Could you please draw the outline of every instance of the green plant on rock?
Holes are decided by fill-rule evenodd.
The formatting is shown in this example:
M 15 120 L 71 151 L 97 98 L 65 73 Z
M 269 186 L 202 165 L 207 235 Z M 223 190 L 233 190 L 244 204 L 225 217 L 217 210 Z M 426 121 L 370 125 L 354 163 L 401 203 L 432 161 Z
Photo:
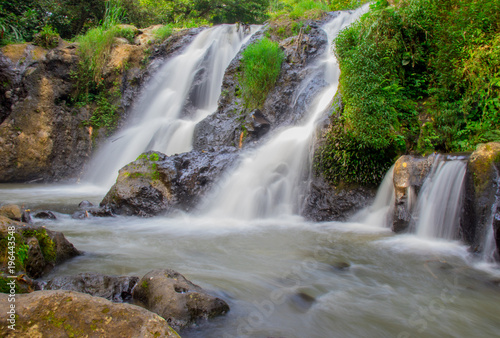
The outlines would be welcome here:
M 45 48 L 49 49 L 57 47 L 59 43 L 59 37 L 58 33 L 54 30 L 52 26 L 49 25 L 45 25 L 39 33 L 34 36 L 34 44 L 42 47 Z
M 242 63 L 243 73 L 240 79 L 242 90 L 242 95 L 247 107 L 255 108 L 262 106 L 270 90 L 273 88 L 281 70 L 281 65 L 284 60 L 284 54 L 278 43 L 272 41 L 267 38 L 264 38 L 259 41 L 247 47 L 243 53 Z
M 46 229 L 41 228 L 36 230 L 27 230 L 23 231 L 23 236 L 27 238 L 30 237 L 35 237 L 38 241 L 41 250 L 44 257 L 46 261 L 51 262 L 55 262 L 57 257 L 56 249 L 56 245 L 54 241 L 50 237 L 47 233 Z

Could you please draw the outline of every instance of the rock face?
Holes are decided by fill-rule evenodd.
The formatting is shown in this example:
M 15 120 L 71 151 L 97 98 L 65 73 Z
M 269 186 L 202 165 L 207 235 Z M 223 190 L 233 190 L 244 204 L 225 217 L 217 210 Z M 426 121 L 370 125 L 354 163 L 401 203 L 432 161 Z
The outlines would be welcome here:
M 109 276 L 97 273 L 83 273 L 73 276 L 60 276 L 50 280 L 44 288 L 44 290 L 66 290 L 79 292 L 107 299 L 114 302 L 119 302 L 130 301 L 132 297 L 132 289 L 137 283 L 140 277 L 128 276 Z
M 58 48 L 48 50 L 27 44 L 5 46 L 0 51 L 0 182 L 23 182 L 36 180 L 51 181 L 75 178 L 79 176 L 97 144 L 107 135 L 105 128 L 98 129 L 88 127 L 88 122 L 97 104 L 88 104 L 83 107 L 72 105 L 71 100 L 74 93 L 75 81 L 71 74 L 77 70 L 78 62 L 77 45 L 63 42 Z M 116 42 L 104 71 L 103 80 L 109 91 L 119 92 L 116 98 L 109 97 L 120 116 L 119 125 L 128 116 L 142 86 L 168 57 L 182 50 L 203 28 L 175 32 L 171 37 L 161 44 L 153 45 L 147 43 L 147 39 L 140 39 L 142 31 L 137 31 L 138 36 L 136 44 Z
M 500 143 L 480 144 L 471 155 L 468 164 L 468 173 L 466 183 L 466 221 L 462 227 L 462 231 L 465 242 L 471 245 L 472 250 L 482 252 L 484 249 L 485 238 L 490 230 L 490 227 L 493 227 L 494 234 L 497 250 L 495 254 L 497 260 L 500 260 L 498 248 L 500 248 Z
M 343 221 L 347 219 L 355 213 L 363 208 L 368 206 L 375 196 L 376 190 L 368 187 L 342 188 L 333 187 L 321 176 L 316 176 L 312 180 L 302 215 L 308 219 L 316 222 L 331 221 Z
M 8 328 L 10 318 L 7 312 L 10 307 L 7 294 L 0 294 L 0 307 L 5 310 L 0 312 L 0 331 L 7 337 L 138 337 L 179 337 L 163 318 L 140 307 L 129 304 L 121 304 L 113 303 L 105 299 L 71 291 L 39 291 L 28 294 L 16 296 L 15 309 L 16 316 L 15 325 L 15 331 Z
M 280 41 L 280 45 L 284 51 L 286 58 L 275 86 L 268 95 L 266 100 L 259 112 L 259 120 L 265 121 L 271 131 L 279 127 L 294 124 L 302 118 L 306 107 L 320 90 L 327 84 L 315 80 L 317 70 L 306 66 L 316 61 L 328 46 L 326 35 L 319 27 L 321 22 L 309 22 L 304 29 L 299 35 Z M 254 133 L 253 120 L 251 115 L 257 107 L 246 107 L 241 95 L 240 82 L 242 53 L 246 47 L 245 45 L 228 67 L 225 74 L 217 111 L 200 122 L 195 128 L 194 141 L 194 149 L 199 150 L 206 150 L 212 146 L 230 146 L 249 145 L 260 139 L 265 133 Z M 246 46 L 263 37 L 263 32 L 258 32 L 250 40 Z M 311 79 L 304 83 L 303 79 Z M 245 131 L 251 131 L 247 135 Z
M 411 214 L 412 208 L 410 196 L 418 193 L 431 169 L 435 159 L 433 155 L 425 158 L 410 156 L 412 155 L 406 155 L 399 158 L 394 165 L 394 172 L 395 206 L 392 226 L 392 230 L 397 233 L 406 231 L 412 225 L 412 218 Z
M 176 209 L 188 211 L 195 207 L 200 199 L 207 193 L 223 172 L 229 168 L 237 158 L 237 154 L 233 148 L 219 148 L 209 152 L 194 151 L 169 157 L 157 152 L 148 152 L 143 154 L 135 161 L 121 169 L 116 183 L 110 190 L 101 203 L 101 207 L 108 208 L 117 214 L 147 216 L 151 216 L 172 211 Z
M 135 302 L 149 310 L 158 314 L 167 320 L 167 321 L 173 328 L 178 329 L 194 322 L 199 319 L 205 319 L 224 314 L 229 311 L 229 306 L 222 300 L 208 294 L 198 286 L 185 279 L 185 277 L 175 271 L 167 269 L 168 270 L 154 270 L 145 275 L 138 283 L 133 292 L 133 298 Z
M 45 228 L 14 221 L 0 215 L 0 270 L 8 275 L 20 275 L 25 274 L 30 278 L 37 278 L 50 271 L 57 265 L 68 259 L 80 254 L 62 233 L 51 231 Z M 15 242 L 14 266 L 10 263 L 8 252 L 8 242 Z M 24 285 L 25 280 L 19 279 L 18 284 L 19 289 L 29 292 L 32 285 Z M 0 292 L 6 292 L 3 290 L 4 284 Z M 4 276 L 0 280 L 4 281 Z

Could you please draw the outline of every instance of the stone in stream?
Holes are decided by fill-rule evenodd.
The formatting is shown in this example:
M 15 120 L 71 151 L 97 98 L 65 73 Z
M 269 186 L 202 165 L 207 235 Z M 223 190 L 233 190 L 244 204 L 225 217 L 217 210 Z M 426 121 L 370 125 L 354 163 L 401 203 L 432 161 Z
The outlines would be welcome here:
M 130 301 L 132 297 L 132 289 L 137 283 L 140 277 L 130 276 L 109 276 L 97 273 L 81 273 L 77 275 L 67 276 L 58 276 L 49 281 L 44 288 L 44 290 L 69 290 L 88 294 L 94 296 L 102 297 L 114 302 L 121 302 Z
M 57 265 L 68 259 L 80 254 L 80 252 L 66 239 L 62 233 L 49 230 L 44 227 L 18 222 L 0 215 L 0 243 L 5 240 L 5 243 L 13 238 L 17 252 L 15 266 L 8 266 L 8 260 L 7 249 L 0 251 L 0 265 L 1 271 L 9 275 L 14 275 L 21 276 L 24 274 L 31 278 L 38 278 L 52 270 Z M 1 292 L 5 292 L 2 287 Z M 24 291 L 30 291 L 29 289 Z
M 0 308 L 4 310 L 0 311 L 0 330 L 4 337 L 135 337 L 139 338 L 146 337 L 180 337 L 163 318 L 143 308 L 129 304 L 113 303 L 101 297 L 96 297 L 72 291 L 37 291 L 29 294 L 16 295 L 15 312 L 15 330 L 8 329 L 10 316 L 8 312 L 12 303 L 9 303 L 7 294 L 0 294 Z
M 56 220 L 57 218 L 53 212 L 49 211 L 40 211 L 35 214 L 34 215 L 35 218 L 41 219 L 45 219 Z
M 199 319 L 205 319 L 224 314 L 229 311 L 229 307 L 226 302 L 205 292 L 202 288 L 187 280 L 184 276 L 177 272 L 169 269 L 164 270 L 154 270 L 146 274 L 138 283 L 133 291 L 133 299 L 135 303 L 165 318 L 170 325 L 175 329 L 179 329 L 193 323 Z

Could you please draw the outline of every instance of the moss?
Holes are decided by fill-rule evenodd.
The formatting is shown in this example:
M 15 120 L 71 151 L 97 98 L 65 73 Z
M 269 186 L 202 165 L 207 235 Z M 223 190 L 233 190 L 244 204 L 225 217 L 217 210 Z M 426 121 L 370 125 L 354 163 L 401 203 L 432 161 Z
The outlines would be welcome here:
M 102 311 L 103 314 L 106 314 L 110 312 L 110 309 L 107 307 L 105 307 Z
M 55 262 L 57 257 L 56 246 L 54 242 L 47 233 L 45 229 L 42 228 L 37 230 L 26 230 L 22 232 L 25 237 L 35 237 L 38 241 L 43 255 L 46 261 L 51 262 Z
M 147 280 L 143 280 L 141 283 L 141 287 L 146 290 L 148 289 L 149 285 L 148 286 L 148 282 Z
M 27 257 L 27 254 L 29 247 L 24 241 L 21 235 L 17 233 L 14 233 L 15 250 L 16 250 L 14 263 L 16 271 L 20 271 L 24 270 L 24 263 Z M 8 260 L 8 244 L 9 242 L 8 237 L 11 237 L 6 233 L 2 233 L 4 234 L 0 234 L 0 266 L 7 266 Z

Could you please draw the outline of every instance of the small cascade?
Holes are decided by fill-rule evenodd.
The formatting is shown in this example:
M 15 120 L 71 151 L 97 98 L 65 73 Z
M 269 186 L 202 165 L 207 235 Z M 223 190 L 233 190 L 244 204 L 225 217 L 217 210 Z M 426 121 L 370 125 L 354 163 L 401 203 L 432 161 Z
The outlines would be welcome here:
M 384 228 L 385 227 L 389 227 L 391 222 L 391 216 L 394 210 L 395 198 L 393 179 L 394 166 L 392 166 L 386 174 L 378 190 L 374 201 L 372 205 L 364 209 L 355 215 L 350 221 L 361 223 L 372 226 Z
M 304 199 L 304 193 L 308 178 L 308 172 L 311 166 L 309 156 L 312 137 L 314 133 L 317 120 L 330 106 L 333 97 L 337 89 L 340 70 L 331 48 L 327 48 L 320 61 L 309 67 L 315 67 L 314 76 L 303 81 L 318 81 L 317 77 L 321 77 L 328 84 L 325 88 L 306 109 L 303 125 L 287 128 L 278 133 L 268 142 L 258 149 L 248 154 L 237 169 L 223 182 L 215 197 L 211 198 L 206 207 L 209 211 L 209 215 L 219 217 L 229 217 L 245 219 L 265 218 L 298 214 Z M 336 35 L 344 28 L 353 22 L 368 9 L 366 5 L 352 13 L 342 12 L 323 27 L 328 36 L 328 41 L 332 42 Z
M 222 25 L 202 31 L 183 53 L 170 59 L 155 75 L 143 91 L 143 96 L 134 108 L 129 125 L 112 137 L 98 152 L 90 164 L 90 168 L 85 181 L 100 185 L 111 186 L 116 178 L 118 170 L 144 152 L 150 150 L 160 151 L 168 155 L 189 151 L 192 147 L 192 138 L 195 124 L 216 110 L 225 70 L 245 42 L 261 27 L 252 25 L 250 31 L 246 33 L 235 25 Z
M 465 175 L 466 171 L 466 163 L 460 160 L 446 161 L 438 157 L 431 172 L 426 178 L 419 194 L 413 217 L 416 221 L 416 233 L 419 237 L 447 239 L 451 240 L 457 238 L 458 231 L 462 206 Z

